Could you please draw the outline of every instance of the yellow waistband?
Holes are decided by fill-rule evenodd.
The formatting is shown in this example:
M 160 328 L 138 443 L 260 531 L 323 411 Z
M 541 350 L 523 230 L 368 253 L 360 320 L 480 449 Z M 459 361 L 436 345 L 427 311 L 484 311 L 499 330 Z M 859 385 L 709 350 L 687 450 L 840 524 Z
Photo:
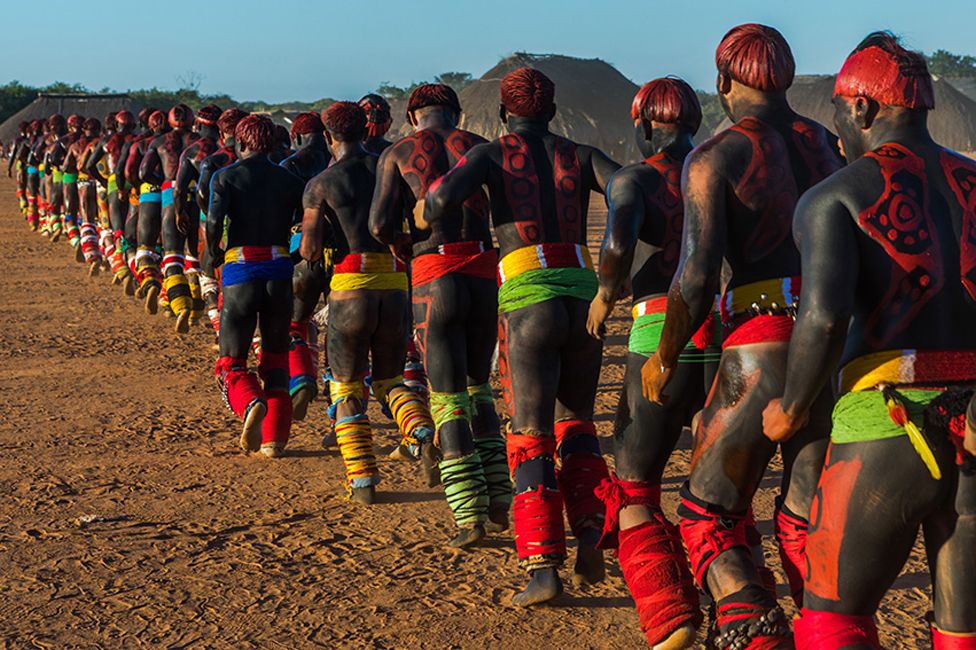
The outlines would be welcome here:
M 726 291 L 721 300 L 721 310 L 724 318 L 752 311 L 760 312 L 766 309 L 777 310 L 794 309 L 799 305 L 800 287 L 799 278 L 792 277 L 764 280 L 740 286 Z
M 560 268 L 584 268 L 592 270 L 594 268 L 590 252 L 587 247 L 578 244 L 574 245 L 574 256 L 566 255 L 566 247 L 559 247 L 559 264 L 552 264 L 553 260 L 556 256 L 546 244 L 532 246 L 528 246 L 517 249 L 505 255 L 498 264 L 498 270 L 500 282 L 506 281 L 528 271 L 549 268 L 553 266 Z
M 349 253 L 335 265 L 335 274 L 367 274 L 400 273 L 404 272 L 404 265 L 400 262 L 389 252 L 365 252 L 361 253 Z
M 403 272 L 387 272 L 383 273 L 338 273 L 333 275 L 329 285 L 332 291 L 369 289 L 376 290 L 407 290 L 407 275 Z

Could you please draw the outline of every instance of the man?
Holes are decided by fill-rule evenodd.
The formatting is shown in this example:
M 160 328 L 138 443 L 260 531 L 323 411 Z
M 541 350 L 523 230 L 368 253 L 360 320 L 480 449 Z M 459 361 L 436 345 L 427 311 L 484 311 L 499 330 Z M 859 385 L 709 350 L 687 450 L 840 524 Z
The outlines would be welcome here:
M 201 211 L 201 218 L 205 224 L 209 209 L 211 179 L 218 170 L 235 162 L 237 158 L 235 134 L 236 126 L 248 114 L 235 106 L 224 111 L 218 119 L 217 125 L 220 136 L 220 148 L 200 163 L 200 176 L 196 191 L 196 202 Z M 200 276 L 201 292 L 215 335 L 219 334 L 220 311 L 219 300 L 219 289 L 213 264 L 209 254 L 209 246 L 205 244 L 201 258 L 201 271 Z
M 94 196 L 93 200 L 97 205 L 98 245 L 103 267 L 107 270 L 111 269 L 111 261 L 116 254 L 115 241 L 109 213 L 107 188 L 105 184 L 98 181 L 89 168 L 94 152 L 103 148 L 105 143 L 113 136 L 116 130 L 116 112 L 112 111 L 106 114 L 99 137 L 92 140 L 82 156 L 81 163 L 84 170 L 90 178 Z M 104 157 L 93 165 L 99 170 L 99 178 L 106 179 L 109 174 L 107 162 Z
M 155 241 L 161 235 L 163 248 L 162 271 L 162 285 L 168 305 L 176 318 L 175 331 L 183 335 L 189 331 L 189 321 L 192 313 L 193 301 L 189 283 L 184 272 L 186 237 L 177 226 L 174 188 L 182 152 L 197 138 L 191 131 L 194 120 L 193 110 L 183 104 L 178 104 L 169 110 L 168 121 L 171 130 L 157 137 L 148 145 L 139 168 L 139 176 L 143 183 L 160 187 L 160 210 L 159 231 L 156 230 L 157 219 L 153 210 L 149 212 L 149 219 L 140 219 L 140 241 L 146 240 Z
M 134 239 L 138 242 L 138 247 L 130 265 L 138 284 L 137 297 L 143 298 L 146 312 L 152 315 L 157 313 L 161 285 L 160 257 L 157 247 L 159 243 L 161 227 L 161 185 L 142 181 L 141 171 L 143 159 L 152 143 L 167 131 L 167 116 L 161 111 L 155 111 L 148 116 L 148 131 L 130 145 L 124 159 L 119 162 L 125 165 L 125 175 L 128 186 L 136 190 L 132 196 L 138 196 Z M 127 226 L 126 239 L 131 234 Z
M 590 307 L 587 329 L 593 337 L 603 339 L 605 322 L 629 285 L 633 295 L 634 322 L 630 334 L 622 399 L 614 427 L 616 475 L 604 482 L 600 493 L 608 507 L 601 547 L 615 549 L 650 646 L 691 647 L 702 615 L 678 532 L 660 509 L 661 480 L 668 460 L 682 430 L 703 405 L 707 386 L 706 362 L 713 357 L 693 346 L 682 352 L 674 380 L 669 384 L 667 405 L 654 404 L 643 398 L 640 369 L 658 347 L 670 283 L 680 256 L 683 213 L 680 180 L 684 160 L 694 146 L 692 140 L 701 123 L 701 110 L 695 91 L 682 80 L 670 77 L 650 81 L 637 92 L 630 111 L 637 130 L 637 143 L 645 161 L 622 168 L 612 178 L 607 192 L 609 209 L 606 233 L 601 250 L 599 270 L 600 288 Z M 644 569 L 651 562 L 658 567 L 651 573 Z
M 358 103 L 365 112 L 367 117 L 367 132 L 362 146 L 369 152 L 379 155 L 392 143 L 384 137 L 392 125 L 391 107 L 385 98 L 377 94 L 370 93 L 361 98 Z
M 290 328 L 291 341 L 289 350 L 290 388 L 293 405 L 293 416 L 296 421 L 304 420 L 308 406 L 317 394 L 317 360 L 310 343 L 310 319 L 319 301 L 320 296 L 328 294 L 328 274 L 324 258 L 309 263 L 300 258 L 301 215 L 292 227 L 291 254 L 295 263 L 293 312 Z M 326 169 L 332 159 L 324 134 L 324 128 L 319 114 L 314 112 L 303 112 L 296 115 L 291 128 L 291 138 L 299 149 L 279 164 L 306 183 Z
M 84 148 L 88 145 L 89 139 L 85 137 L 84 128 L 85 119 L 78 115 L 71 115 L 68 119 L 68 133 L 57 142 L 53 150 L 49 153 L 48 164 L 55 172 L 55 184 L 60 177 L 60 203 L 63 207 L 63 219 L 70 246 L 74 248 L 77 262 L 83 262 L 84 258 L 81 248 L 81 212 L 78 187 L 79 177 L 78 161 Z
M 976 434 L 966 428 L 967 410 L 976 380 L 976 338 L 971 327 L 976 311 L 976 163 L 934 143 L 927 127 L 928 111 L 934 107 L 932 83 L 922 54 L 904 49 L 889 32 L 870 34 L 847 59 L 834 85 L 835 122 L 849 166 L 806 194 L 798 206 L 794 232 L 802 256 L 803 296 L 792 340 L 782 400 L 774 400 L 764 412 L 765 433 L 773 440 L 786 440 L 802 427 L 816 398 L 840 361 L 839 398 L 834 408 L 830 448 L 812 510 L 803 608 L 795 626 L 797 648 L 880 648 L 873 613 L 904 565 L 922 526 L 932 574 L 934 607 L 933 648 L 976 649 Z
M 773 648 L 788 645 L 788 623 L 750 550 L 752 498 L 777 447 L 761 435 L 761 410 L 783 386 L 787 348 L 799 293 L 799 255 L 789 236 L 795 204 L 801 193 L 840 167 L 840 160 L 831 145 L 833 139 L 821 125 L 796 115 L 785 98 L 796 67 L 789 46 L 779 32 L 765 25 L 745 24 L 728 31 L 717 49 L 718 91 L 722 105 L 734 125 L 692 151 L 685 165 L 682 186 L 685 212 L 681 258 L 667 298 L 666 315 L 659 346 L 641 370 L 644 394 L 651 402 L 666 403 L 665 387 L 675 378 L 681 352 L 712 312 L 724 258 L 732 271 L 720 305 L 724 329 L 723 350 L 717 376 L 696 430 L 690 479 L 681 489 L 680 527 L 695 578 L 717 605 L 717 647 Z M 777 501 L 776 530 L 781 556 L 795 599 L 802 594 L 801 572 L 807 517 L 826 446 L 828 395 L 823 394 L 806 429 L 781 447 L 785 466 L 781 498 Z
M 124 233 L 129 207 L 128 196 L 120 190 L 118 173 L 116 173 L 123 150 L 134 140 L 135 118 L 131 112 L 124 110 L 115 114 L 115 132 L 96 147 L 89 158 L 88 173 L 101 185 L 105 187 L 110 227 L 114 246 L 114 250 L 109 259 L 113 276 L 113 284 L 121 284 L 132 285 L 133 276 L 126 263 L 126 254 L 132 243 L 126 241 Z
M 370 235 L 369 210 L 375 184 L 376 158 L 362 147 L 367 118 L 361 107 L 351 102 L 336 102 L 322 114 L 326 137 L 335 161 L 307 185 L 303 199 L 304 215 L 302 227 L 301 255 L 307 263 L 321 261 L 326 224 L 335 239 L 335 267 L 329 291 L 328 354 L 334 380 L 329 382 L 337 442 L 345 464 L 350 498 L 367 505 L 373 503 L 379 478 L 369 421 L 365 413 L 365 378 L 372 360 L 372 392 L 393 415 L 406 445 L 418 447 L 424 458 L 431 458 L 434 428 L 426 404 L 403 383 L 402 372 L 410 328 L 407 306 L 407 278 L 404 264 Z
M 274 146 L 274 125 L 268 117 L 252 115 L 239 121 L 235 131 L 240 160 L 216 174 L 212 181 L 207 227 L 206 243 L 215 267 L 222 266 L 223 303 L 219 337 L 220 353 L 216 369 L 228 407 L 245 422 L 239 444 L 246 451 L 260 451 L 269 458 L 283 455 L 291 424 L 291 401 L 288 392 L 288 327 L 292 306 L 292 264 L 287 248 L 293 214 L 301 200 L 303 185 L 299 179 L 271 161 L 268 157 Z M 257 376 L 247 370 L 247 358 L 256 325 L 260 329 L 262 345 Z M 226 249 L 221 249 L 221 241 L 226 236 Z
M 45 124 L 39 120 L 33 120 L 29 126 L 29 138 L 23 147 L 27 150 L 22 154 L 23 161 L 22 165 L 26 168 L 27 179 L 26 188 L 28 207 L 28 221 L 32 231 L 36 231 L 40 228 L 42 234 L 46 234 L 47 226 L 46 220 L 42 220 L 41 207 L 41 176 L 38 169 L 40 162 L 39 150 L 45 136 Z
M 69 145 L 79 136 L 82 119 L 79 115 L 70 115 L 68 121 L 58 113 L 48 118 L 49 132 L 41 159 L 43 166 L 43 182 L 45 186 L 46 206 L 51 233 L 51 241 L 56 243 L 64 233 L 73 247 L 77 245 L 79 235 L 76 223 L 65 221 L 63 194 L 63 177 L 59 166 Z
M 97 142 L 101 129 L 101 123 L 95 118 L 89 118 L 84 121 L 81 135 L 69 149 L 69 157 L 73 157 L 72 165 L 76 178 L 76 203 L 80 234 L 80 243 L 75 253 L 89 268 L 89 276 L 94 278 L 100 271 L 103 260 L 98 243 L 98 208 L 97 195 L 91 179 L 85 170 L 92 145 Z M 64 181 L 66 193 L 68 186 L 68 173 L 69 165 L 66 157 L 64 171 Z
M 140 188 L 137 178 L 135 184 L 130 183 L 129 178 L 130 167 L 134 168 L 133 175 L 137 172 L 143 149 L 147 141 L 155 137 L 149 125 L 149 118 L 156 113 L 156 109 L 148 107 L 140 110 L 137 116 L 140 130 L 123 143 L 114 171 L 121 198 L 128 203 L 123 231 L 123 256 L 130 273 L 123 285 L 126 295 L 136 295 L 138 288 L 136 257 L 138 253 L 138 230 L 140 195 Z M 129 164 L 130 152 L 134 160 Z
M 28 217 L 28 206 L 26 189 L 27 179 L 27 171 L 24 162 L 26 155 L 26 143 L 29 142 L 30 133 L 29 122 L 21 121 L 18 125 L 18 134 L 11 146 L 7 172 L 8 178 L 12 177 L 16 170 L 17 194 L 18 202 L 23 216 Z M 36 224 L 30 223 L 31 229 L 36 231 Z
M 550 600 L 563 591 L 557 570 L 567 555 L 562 511 L 565 504 L 570 525 L 579 543 L 574 580 L 577 584 L 595 583 L 604 577 L 603 555 L 596 547 L 603 526 L 604 508 L 593 492 L 607 474 L 592 418 L 603 344 L 586 333 L 587 306 L 596 293 L 597 281 L 585 242 L 587 209 L 591 190 L 603 194 L 610 177 L 619 166 L 598 150 L 551 134 L 547 126 L 556 114 L 553 82 L 533 68 L 521 68 L 505 76 L 501 83 L 501 117 L 510 132 L 492 142 L 473 147 L 447 175 L 429 189 L 426 202 L 427 220 L 433 225 L 458 208 L 483 185 L 488 186 L 494 227 L 502 258 L 499 265 L 500 367 L 511 429 L 507 437 L 507 455 L 515 484 L 514 527 L 520 565 L 532 575 L 528 587 L 513 599 L 514 604 L 526 606 Z
M 373 236 L 403 258 L 412 257 L 413 312 L 425 365 L 430 369 L 430 405 L 442 459 L 439 464 L 442 485 L 460 533 L 449 543 L 460 548 L 475 543 L 484 536 L 487 523 L 496 531 L 507 529 L 512 487 L 507 473 L 504 444 L 488 378 L 496 342 L 497 292 L 494 275 L 498 257 L 491 240 L 487 198 L 480 188 L 451 215 L 430 229 L 420 230 L 411 222 L 412 238 L 403 232 L 403 217 L 418 203 L 422 205 L 429 186 L 452 167 L 470 148 L 486 141 L 478 135 L 456 128 L 462 110 L 455 92 L 444 84 L 423 84 L 413 91 L 407 105 L 407 119 L 416 132 L 388 147 L 379 159 L 379 175 L 369 216 Z
M 197 324 L 202 317 L 205 307 L 201 292 L 200 281 L 200 211 L 194 198 L 196 182 L 199 178 L 199 167 L 203 160 L 217 150 L 219 137 L 217 123 L 222 111 L 218 106 L 211 104 L 201 108 L 196 115 L 195 124 L 197 137 L 181 154 L 173 192 L 175 226 L 178 236 L 174 236 L 174 245 L 178 245 L 179 237 L 185 238 L 186 255 L 184 259 L 184 272 L 189 288 L 191 300 L 188 321 L 189 325 Z

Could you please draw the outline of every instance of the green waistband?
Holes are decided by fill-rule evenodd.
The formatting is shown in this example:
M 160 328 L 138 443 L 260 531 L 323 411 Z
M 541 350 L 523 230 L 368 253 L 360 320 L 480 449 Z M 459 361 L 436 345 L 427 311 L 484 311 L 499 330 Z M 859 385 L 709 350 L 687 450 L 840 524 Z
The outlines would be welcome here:
M 79 173 L 62 173 L 62 182 L 66 184 L 77 183 L 79 177 Z
M 881 391 L 863 391 L 847 393 L 841 396 L 835 404 L 832 415 L 831 441 L 835 444 L 870 441 L 891 438 L 906 434 L 905 429 L 894 422 L 890 417 Z M 938 390 L 899 389 L 898 393 L 904 404 L 911 420 L 922 430 L 925 411 L 930 403 L 944 391 Z
M 639 316 L 634 320 L 631 328 L 628 343 L 628 350 L 633 353 L 649 357 L 655 353 L 659 346 L 665 318 L 665 313 L 652 313 Z M 679 357 L 679 362 L 690 363 L 704 363 L 718 361 L 721 355 L 720 350 L 700 350 L 690 340 Z M 719 323 L 717 316 L 714 322 Z
M 55 183 L 63 182 L 63 173 L 57 169 L 52 170 L 52 178 Z
M 507 313 L 525 307 L 560 297 L 570 297 L 588 301 L 592 300 L 598 290 L 598 281 L 594 271 L 584 268 L 546 268 L 526 271 L 503 282 L 498 291 L 499 313 Z

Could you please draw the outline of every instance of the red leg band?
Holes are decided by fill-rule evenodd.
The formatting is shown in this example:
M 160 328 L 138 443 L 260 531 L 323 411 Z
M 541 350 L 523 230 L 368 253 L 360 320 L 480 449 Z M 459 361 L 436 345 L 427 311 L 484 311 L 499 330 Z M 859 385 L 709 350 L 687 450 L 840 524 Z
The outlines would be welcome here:
M 555 452 L 555 442 L 553 438 L 544 436 L 521 434 L 517 432 L 513 432 L 506 437 L 507 456 L 510 472 L 513 477 L 517 467 L 526 461 L 541 456 L 553 456 Z
M 699 586 L 704 586 L 706 573 L 710 565 L 721 553 L 736 548 L 748 549 L 746 535 L 745 514 L 739 515 L 723 512 L 693 496 L 685 483 L 680 492 L 682 500 L 678 510 L 680 518 L 680 532 L 687 549 L 693 573 Z
M 282 370 L 287 374 L 289 367 L 289 353 L 271 353 L 262 350 L 260 357 L 258 369 L 258 374 L 262 379 L 266 379 L 269 373 L 276 370 Z
M 811 610 L 802 608 L 800 618 L 794 620 L 794 639 L 797 650 L 831 650 L 843 648 L 853 645 L 865 645 L 875 648 L 881 648 L 877 633 L 877 628 L 872 616 L 858 616 Z
M 316 382 L 317 368 L 312 351 L 308 344 L 308 322 L 304 321 L 300 323 L 292 321 L 290 330 L 291 340 L 288 356 L 288 363 L 291 380 L 290 389 L 294 391 L 307 386 L 314 387 Z
M 514 495 L 513 514 L 516 546 L 520 562 L 544 555 L 556 555 L 564 557 L 566 553 L 565 532 L 563 522 L 563 498 L 559 491 L 540 486 L 535 490 L 531 490 Z
M 246 359 L 241 359 L 230 357 L 220 357 L 216 365 L 215 374 L 222 380 L 225 400 L 230 408 L 238 417 L 243 418 L 249 405 L 257 399 L 264 400 L 264 393 L 256 376 L 253 372 L 248 371 Z
M 933 626 L 931 629 L 933 650 L 976 650 L 976 633 L 954 633 L 941 631 Z
M 677 529 L 658 511 L 653 513 L 652 520 L 619 532 L 619 562 L 626 582 L 635 602 L 641 625 L 649 645 L 653 646 L 684 625 L 690 624 L 697 628 L 702 620 L 698 598 Z
M 597 488 L 609 475 L 604 458 L 599 452 L 599 445 L 594 422 L 587 420 L 563 420 L 555 423 L 555 439 L 560 460 L 557 466 L 556 477 L 566 505 L 567 517 L 574 534 L 578 534 L 583 528 L 597 524 L 602 527 L 604 516 L 605 506 L 595 493 Z M 579 451 L 573 451 L 571 447 L 578 447 Z M 591 438 L 585 441 L 579 439 L 584 437 Z M 572 439 L 577 441 L 571 444 Z
M 267 413 L 262 425 L 262 444 L 277 443 L 283 448 L 287 443 L 292 419 L 292 401 L 288 391 L 272 390 L 266 391 Z
M 803 574 L 806 566 L 805 549 L 808 527 L 808 522 L 790 511 L 783 505 L 777 509 L 775 520 L 775 535 L 778 543 L 779 553 L 784 571 L 786 573 L 792 597 L 798 607 L 802 607 L 802 600 L 804 587 Z
M 597 546 L 602 549 L 618 549 L 619 513 L 622 508 L 633 505 L 643 505 L 653 509 L 659 509 L 661 492 L 661 485 L 647 482 L 629 481 L 622 481 L 613 474 L 604 479 L 594 492 L 606 507 L 603 534 Z

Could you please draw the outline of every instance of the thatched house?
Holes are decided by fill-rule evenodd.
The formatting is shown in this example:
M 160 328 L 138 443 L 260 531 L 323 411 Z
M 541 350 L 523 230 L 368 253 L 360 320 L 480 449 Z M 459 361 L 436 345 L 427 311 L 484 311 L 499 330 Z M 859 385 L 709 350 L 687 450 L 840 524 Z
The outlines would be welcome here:
M 0 125 L 0 141 L 7 142 L 12 140 L 18 135 L 18 124 L 22 121 L 30 121 L 36 119 L 47 119 L 51 114 L 59 113 L 65 116 L 77 114 L 102 120 L 107 113 L 115 111 L 126 110 L 136 113 L 144 106 L 123 93 L 115 94 L 56 94 L 40 93 L 34 101 L 13 115 Z
M 929 115 L 929 128 L 935 140 L 946 147 L 965 152 L 976 150 L 976 103 L 943 79 L 935 79 L 934 83 L 936 108 Z M 789 102 L 798 113 L 822 123 L 832 131 L 834 110 L 832 99 L 835 76 L 798 76 L 788 92 Z M 716 132 L 726 128 L 731 124 L 726 119 L 717 127 Z

